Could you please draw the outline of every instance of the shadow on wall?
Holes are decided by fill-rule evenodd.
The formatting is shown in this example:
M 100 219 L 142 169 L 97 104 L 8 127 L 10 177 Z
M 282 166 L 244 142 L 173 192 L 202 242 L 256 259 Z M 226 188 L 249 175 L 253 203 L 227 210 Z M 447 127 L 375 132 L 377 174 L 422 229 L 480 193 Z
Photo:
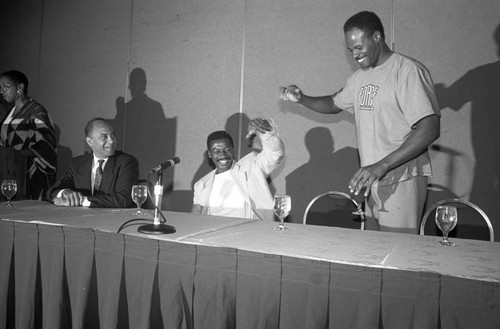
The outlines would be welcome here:
M 459 111 L 466 103 L 471 102 L 471 128 L 472 144 L 475 158 L 474 177 L 470 197 L 470 201 L 476 204 L 485 211 L 492 221 L 495 231 L 500 232 L 500 210 L 496 205 L 500 199 L 500 165 L 500 129 L 497 128 L 500 121 L 500 113 L 498 109 L 498 94 L 500 90 L 500 60 L 498 61 L 479 66 L 470 70 L 463 76 L 448 87 L 441 84 L 436 84 L 436 90 L 439 102 L 442 109 L 450 108 L 454 111 Z M 494 31 L 494 39 L 496 43 L 498 55 L 500 59 L 500 25 Z M 496 240 L 500 242 L 500 237 L 498 233 Z M 451 181 L 458 178 L 450 177 Z
M 130 73 L 128 86 L 131 98 L 127 103 L 122 96 L 116 98 L 116 114 L 114 119 L 110 120 L 112 124 L 118 139 L 118 148 L 136 157 L 139 162 L 139 180 L 144 181 L 149 178 L 152 184 L 156 183 L 157 178 L 154 174 L 148 177 L 149 171 L 155 166 L 175 157 L 176 147 L 177 118 L 166 118 L 161 104 L 149 97 L 146 93 L 147 80 L 145 71 L 141 68 L 135 68 Z M 174 167 L 168 169 L 163 172 L 162 184 L 164 188 L 164 200 L 173 190 Z M 149 198 L 144 207 L 148 209 L 153 208 L 153 203 Z
M 291 213 L 287 219 L 291 223 L 302 223 L 302 219 L 305 209 L 310 201 L 317 195 L 330 190 L 342 191 L 348 193 L 348 184 L 350 179 L 359 167 L 359 158 L 357 149 L 349 147 L 344 148 L 335 152 L 333 138 L 329 129 L 322 127 L 317 127 L 308 131 L 305 136 L 305 144 L 310 156 L 309 161 L 292 172 L 286 178 L 286 192 L 291 196 L 293 205 Z

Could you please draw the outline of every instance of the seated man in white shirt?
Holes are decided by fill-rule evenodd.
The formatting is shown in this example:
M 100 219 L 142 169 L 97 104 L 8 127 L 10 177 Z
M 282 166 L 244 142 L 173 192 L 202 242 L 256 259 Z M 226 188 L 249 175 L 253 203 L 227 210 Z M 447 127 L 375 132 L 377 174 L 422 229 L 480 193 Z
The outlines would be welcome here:
M 250 121 L 248 137 L 259 138 L 262 148 L 261 152 L 252 152 L 245 156 L 237 163 L 234 158 L 234 144 L 231 136 L 226 131 L 216 131 L 210 134 L 207 139 L 208 156 L 212 161 L 216 168 L 205 176 L 195 183 L 192 213 L 266 220 L 273 220 L 273 197 L 270 191 L 267 179 L 273 170 L 280 166 L 284 158 L 284 144 L 279 136 L 277 127 L 266 119 L 258 118 Z
M 127 208 L 133 206 L 131 195 L 132 186 L 138 183 L 138 162 L 136 158 L 120 151 L 116 151 L 116 138 L 111 124 L 102 118 L 95 118 L 88 122 L 85 128 L 86 141 L 93 152 L 73 158 L 70 168 L 58 182 L 49 189 L 47 197 L 59 206 L 84 206 L 106 208 Z

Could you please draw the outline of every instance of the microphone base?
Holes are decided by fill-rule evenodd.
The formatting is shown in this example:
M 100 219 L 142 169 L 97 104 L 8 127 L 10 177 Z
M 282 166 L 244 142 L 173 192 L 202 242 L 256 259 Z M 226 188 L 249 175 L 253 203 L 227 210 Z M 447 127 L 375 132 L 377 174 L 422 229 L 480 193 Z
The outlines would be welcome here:
M 162 223 L 158 224 L 145 224 L 138 227 L 138 232 L 146 234 L 156 235 L 163 234 L 168 234 L 175 233 L 176 231 L 175 227 L 165 224 Z

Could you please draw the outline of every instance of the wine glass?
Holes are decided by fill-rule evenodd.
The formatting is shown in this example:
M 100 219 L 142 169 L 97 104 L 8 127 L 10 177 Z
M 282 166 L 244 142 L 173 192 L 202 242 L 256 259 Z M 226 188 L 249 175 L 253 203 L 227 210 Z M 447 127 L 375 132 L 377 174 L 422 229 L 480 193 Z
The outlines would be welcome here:
M 278 194 L 274 196 L 274 204 L 273 208 L 276 215 L 279 219 L 279 225 L 273 229 L 282 231 L 287 230 L 284 225 L 284 218 L 288 216 L 290 212 L 291 208 L 291 199 L 289 195 L 282 194 Z
M 3 206 L 5 207 L 13 207 L 11 200 L 17 192 L 17 184 L 16 180 L 3 180 L 1 184 L 1 187 L 2 193 L 7 199 L 7 204 Z
M 438 240 L 438 244 L 445 246 L 455 246 L 455 244 L 448 240 L 448 236 L 449 232 L 453 230 L 457 223 L 457 208 L 453 206 L 439 205 L 436 210 L 435 219 L 436 224 L 443 233 L 443 240 L 439 241 Z
M 131 193 L 133 201 L 135 202 L 137 206 L 137 211 L 133 213 L 135 214 L 133 215 L 140 215 L 138 216 L 147 215 L 141 209 L 141 205 L 144 203 L 147 198 L 148 194 L 147 187 L 146 185 L 133 185 Z

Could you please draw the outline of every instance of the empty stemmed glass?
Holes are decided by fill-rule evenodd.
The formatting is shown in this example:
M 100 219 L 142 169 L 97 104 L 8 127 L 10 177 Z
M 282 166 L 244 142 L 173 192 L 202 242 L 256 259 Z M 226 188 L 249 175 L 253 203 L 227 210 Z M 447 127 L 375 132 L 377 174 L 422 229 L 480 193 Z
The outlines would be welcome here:
M 1 187 L 2 193 L 7 199 L 7 204 L 3 206 L 6 207 L 13 207 L 13 205 L 11 202 L 11 200 L 17 192 L 17 184 L 16 180 L 3 180 L 1 184 Z
M 291 199 L 289 195 L 282 194 L 278 194 L 274 196 L 274 204 L 273 208 L 276 215 L 279 219 L 279 225 L 273 229 L 283 231 L 288 229 L 284 226 L 284 218 L 285 218 L 289 215 L 291 208 Z
M 133 215 L 140 215 L 138 216 L 147 215 L 141 210 L 141 206 L 146 200 L 148 195 L 147 186 L 145 185 L 133 185 L 131 193 L 133 201 L 135 202 L 137 206 L 137 211 L 133 213 L 135 214 Z
M 455 246 L 455 244 L 448 240 L 448 236 L 449 232 L 453 230 L 457 223 L 457 208 L 453 206 L 439 205 L 436 210 L 435 217 L 435 221 L 437 226 L 443 233 L 443 240 L 438 241 L 437 243 L 444 246 Z

